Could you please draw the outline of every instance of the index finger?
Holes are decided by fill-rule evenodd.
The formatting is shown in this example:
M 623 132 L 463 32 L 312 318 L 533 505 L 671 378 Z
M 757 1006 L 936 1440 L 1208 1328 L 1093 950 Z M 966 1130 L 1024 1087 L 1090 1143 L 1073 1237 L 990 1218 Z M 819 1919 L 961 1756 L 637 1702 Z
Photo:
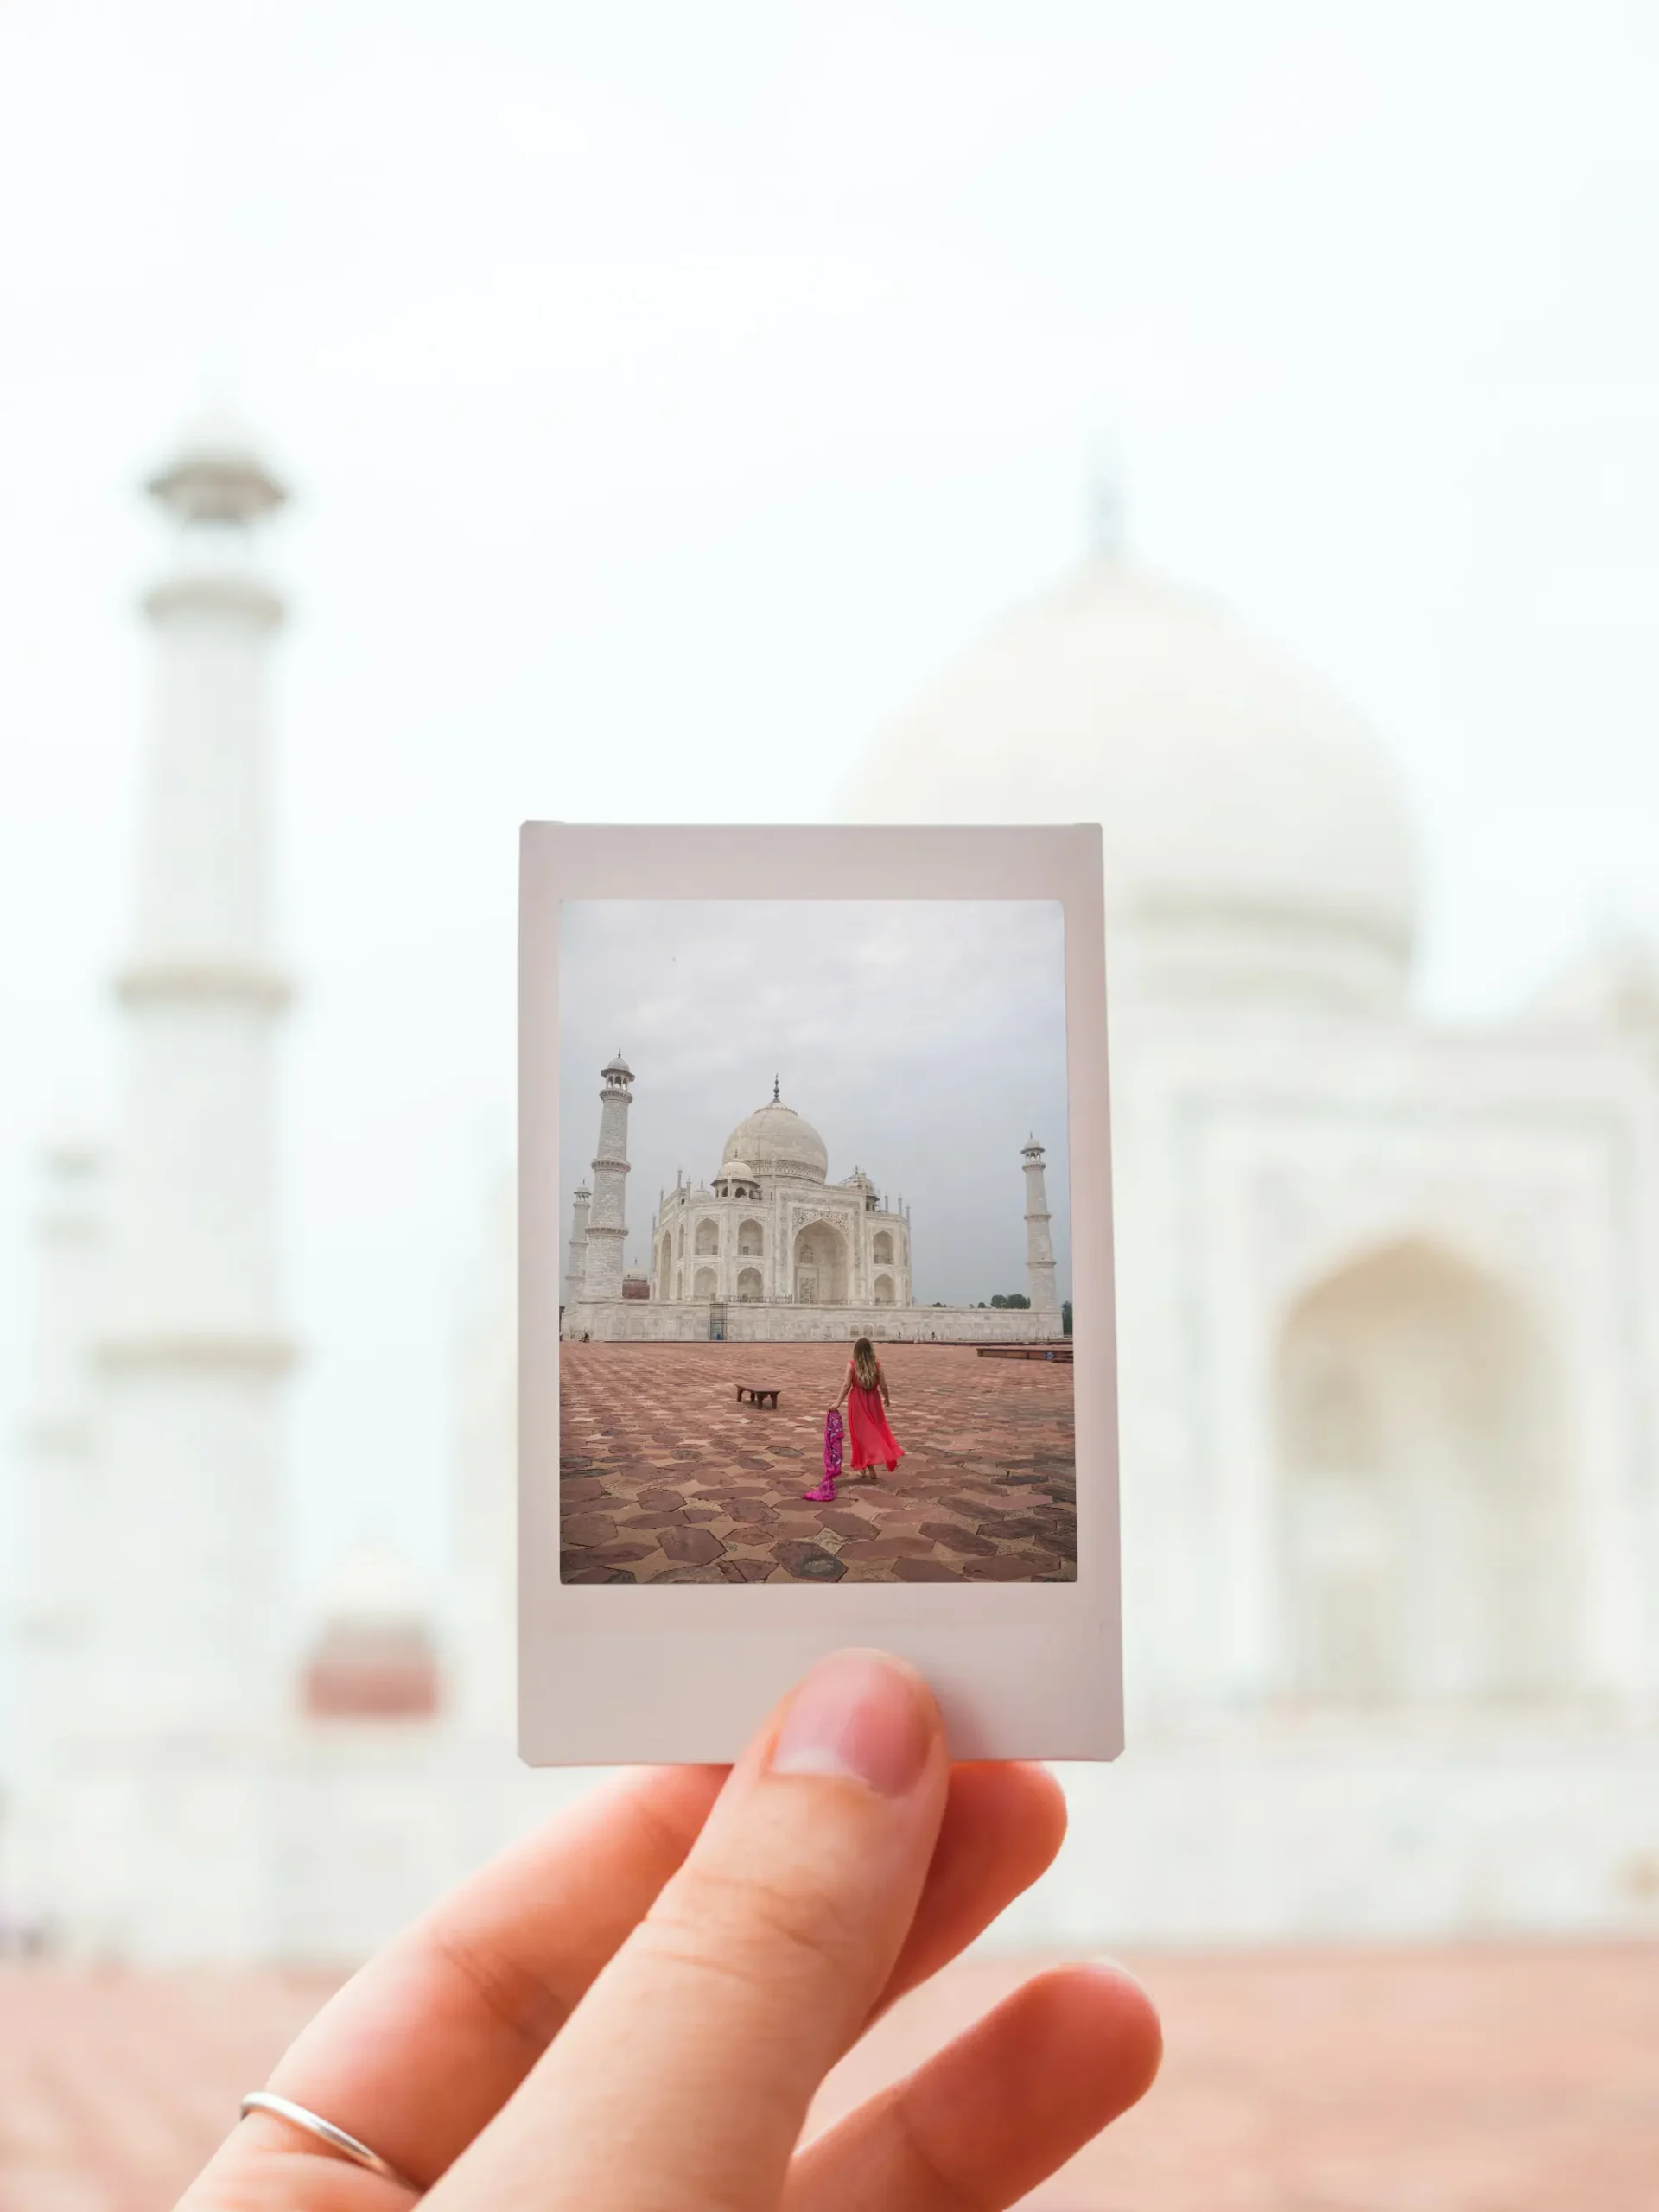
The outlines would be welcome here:
M 917 1907 L 944 1808 L 949 1766 L 938 1709 L 919 1676 L 878 1652 L 846 1652 L 817 1667 L 741 1760 L 696 1845 L 647 1918 L 602 1973 L 565 2031 L 511 2103 L 435 2188 L 436 2208 L 536 2202 L 547 2212 L 600 2212 L 667 2202 L 689 2212 L 758 2212 L 774 2207 L 810 2100 L 828 2069 L 855 2037 L 893 1970 Z

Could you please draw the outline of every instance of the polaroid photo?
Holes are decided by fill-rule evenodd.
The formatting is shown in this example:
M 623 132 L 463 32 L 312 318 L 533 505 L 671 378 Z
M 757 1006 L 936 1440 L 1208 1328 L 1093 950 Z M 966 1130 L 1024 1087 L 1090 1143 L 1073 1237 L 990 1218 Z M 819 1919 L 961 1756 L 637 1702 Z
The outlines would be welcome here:
M 1101 844 L 1097 828 L 632 828 L 529 823 L 521 850 L 519 1223 L 519 1749 L 531 1764 L 729 1761 L 779 1696 L 822 1655 L 849 1645 L 878 1645 L 916 1664 L 939 1695 L 956 1757 L 1109 1759 L 1122 1746 L 1116 1375 Z

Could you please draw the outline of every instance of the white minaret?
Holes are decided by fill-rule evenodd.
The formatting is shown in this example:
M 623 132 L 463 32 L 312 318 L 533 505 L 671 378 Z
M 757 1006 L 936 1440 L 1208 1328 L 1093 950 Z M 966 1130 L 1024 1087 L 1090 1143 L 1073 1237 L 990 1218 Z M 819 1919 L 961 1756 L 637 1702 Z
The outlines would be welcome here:
M 103 1344 L 105 1489 L 94 1673 L 99 1730 L 113 1754 L 154 1775 L 177 1774 L 182 1805 L 188 1764 L 224 1774 L 289 1704 L 283 1605 L 289 1529 L 283 1402 L 294 1350 L 283 1323 L 277 1264 L 275 1043 L 290 988 L 272 950 L 266 658 L 283 606 L 254 565 L 254 531 L 285 499 L 281 484 L 238 435 L 203 431 L 147 487 L 178 528 L 175 563 L 143 603 L 155 632 L 155 683 L 147 744 L 131 953 L 118 980 L 126 1077 L 113 1214 L 110 1304 Z M 149 1871 L 130 1885 L 159 1923 L 141 1927 L 113 1896 L 105 1940 L 137 1953 L 173 1954 L 194 1910 L 201 1950 L 257 1948 L 257 1902 L 216 1838 L 224 1872 L 220 1892 L 185 1900 Z
M 632 1073 L 619 1052 L 602 1071 L 601 1113 L 597 1153 L 593 1161 L 592 1201 L 586 1230 L 584 1293 L 588 1300 L 621 1298 L 624 1243 L 626 1236 L 626 1185 L 629 1167 L 626 1138 Z
M 35 1308 L 19 1471 L 13 1721 L 10 1765 L 14 1783 L 2 1911 L 49 1931 L 63 1912 L 62 1865 L 67 1843 L 63 1791 L 82 1717 L 94 1598 L 87 1573 L 99 1513 L 92 1343 L 98 1329 L 104 1238 L 101 1158 L 84 1143 L 63 1142 L 48 1148 L 41 1163 L 42 1191 L 36 1222 Z
M 1027 1226 L 1028 1293 L 1033 1311 L 1053 1313 L 1059 1312 L 1056 1287 L 1056 1271 L 1045 1183 L 1044 1148 L 1033 1137 L 1021 1150 L 1027 1188 L 1026 1223 Z
M 574 1195 L 565 1290 L 566 1305 L 574 1304 L 583 1296 L 586 1274 L 586 1253 L 590 1204 L 592 1194 L 586 1185 L 578 1187 Z

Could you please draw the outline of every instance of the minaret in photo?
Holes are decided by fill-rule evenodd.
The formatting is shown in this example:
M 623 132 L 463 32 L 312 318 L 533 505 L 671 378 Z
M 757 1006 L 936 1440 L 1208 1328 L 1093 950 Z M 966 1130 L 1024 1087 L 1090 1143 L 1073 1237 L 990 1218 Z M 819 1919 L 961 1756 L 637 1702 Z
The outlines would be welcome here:
M 1059 1309 L 1056 1288 L 1056 1270 L 1045 1182 L 1044 1147 L 1033 1137 L 1021 1150 L 1027 1188 L 1026 1223 L 1027 1226 L 1028 1293 L 1033 1311 L 1058 1313 Z
M 587 1224 L 583 1296 L 588 1300 L 621 1299 L 626 1234 L 626 1186 L 629 1168 L 627 1155 L 627 1122 L 632 1074 L 619 1052 L 602 1071 L 601 1111 L 598 1147 L 593 1161 L 592 1201 Z
M 180 1821 L 202 1775 L 219 1784 L 286 1707 L 283 1587 L 288 1562 L 286 1401 L 294 1350 L 284 1320 L 277 1261 L 276 1041 L 291 990 L 273 942 L 267 662 L 284 606 L 257 565 L 257 529 L 285 499 L 284 488 L 241 435 L 217 426 L 200 432 L 146 487 L 175 529 L 174 561 L 143 603 L 154 638 L 152 697 L 144 753 L 136 895 L 128 956 L 116 980 L 125 1084 L 113 1189 L 109 1300 L 98 1351 L 104 1381 L 104 1477 L 94 1669 L 97 1728 L 114 1755 L 130 1758 L 133 1785 L 177 1787 Z M 148 1930 L 126 1927 L 123 1941 L 233 1956 L 259 1945 L 264 1873 L 214 1840 L 211 1884 L 184 1859 L 170 1891 L 153 1866 L 143 1874 Z M 167 1852 L 167 1816 L 158 1811 L 155 1856 Z M 128 1904 L 112 1894 L 105 1909 L 121 1922 Z
M 578 1187 L 574 1195 L 564 1298 L 566 1305 L 576 1303 L 584 1294 L 588 1228 L 592 1193 L 586 1185 Z

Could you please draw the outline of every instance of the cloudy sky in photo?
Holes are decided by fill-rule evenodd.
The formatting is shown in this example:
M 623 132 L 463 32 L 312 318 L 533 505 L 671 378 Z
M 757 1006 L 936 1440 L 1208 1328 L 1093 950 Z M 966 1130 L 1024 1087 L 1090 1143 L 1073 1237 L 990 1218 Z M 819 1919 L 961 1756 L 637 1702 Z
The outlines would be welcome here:
M 970 1303 L 1026 1288 L 1022 1144 L 1034 1133 L 1047 1148 L 1049 1196 L 1063 1296 L 1069 1296 L 1063 911 L 1058 903 L 1000 901 L 713 901 L 569 902 L 563 908 L 561 969 L 561 1235 L 568 1234 L 570 1192 L 590 1177 L 599 1123 L 600 1069 L 620 1047 L 634 1074 L 628 1186 L 629 1264 L 646 1265 L 651 1212 L 682 1169 L 690 1181 L 711 1180 L 730 1131 L 781 1084 L 781 1097 L 816 1128 L 829 1150 L 831 1182 L 862 1167 L 912 1214 L 913 1293 L 920 1302 Z

